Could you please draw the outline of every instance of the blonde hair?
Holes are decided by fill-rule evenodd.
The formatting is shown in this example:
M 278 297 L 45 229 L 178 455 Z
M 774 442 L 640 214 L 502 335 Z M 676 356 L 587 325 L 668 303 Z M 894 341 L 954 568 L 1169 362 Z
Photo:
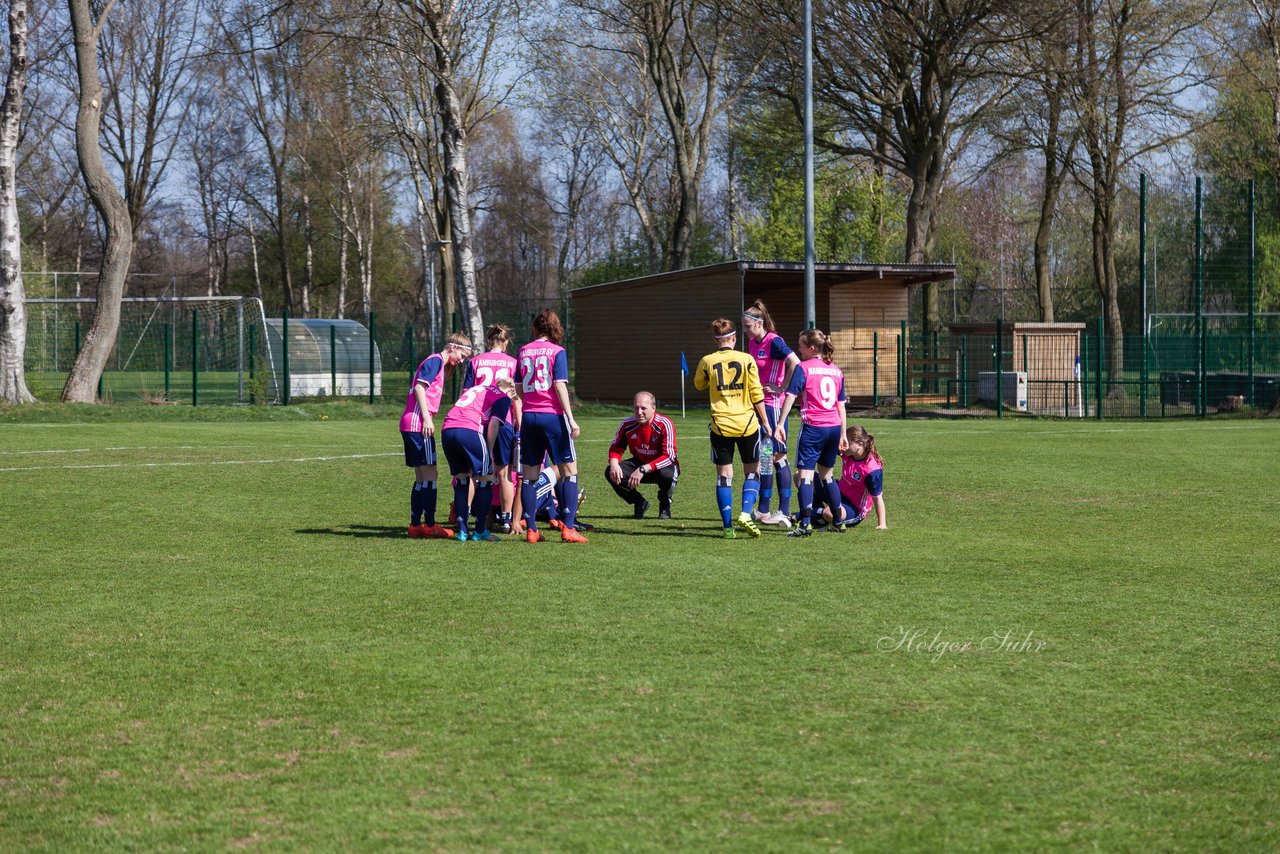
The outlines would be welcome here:
M 763 301 L 758 298 L 752 306 L 748 308 L 744 311 L 744 315 L 752 317 L 762 322 L 766 331 L 771 333 L 776 331 L 774 323 Z
M 470 338 L 464 332 L 455 332 L 450 335 L 446 341 L 446 345 L 442 351 L 442 355 L 448 352 L 452 348 L 464 348 L 469 351 L 473 349 Z M 447 359 L 444 359 L 444 378 L 447 383 L 452 377 L 456 366 Z
M 510 398 L 514 398 L 516 390 L 514 382 L 509 378 L 505 376 L 501 376 L 496 379 L 495 384 L 499 389 Z
M 821 331 L 816 329 L 806 329 L 800 333 L 798 341 L 807 346 L 815 348 L 824 362 L 828 364 L 832 363 L 835 355 L 835 349 L 829 337 Z
M 485 345 L 486 349 L 491 351 L 500 345 L 501 349 L 504 353 L 512 338 L 512 332 L 510 328 L 502 324 L 493 324 L 488 327 L 485 336 Z

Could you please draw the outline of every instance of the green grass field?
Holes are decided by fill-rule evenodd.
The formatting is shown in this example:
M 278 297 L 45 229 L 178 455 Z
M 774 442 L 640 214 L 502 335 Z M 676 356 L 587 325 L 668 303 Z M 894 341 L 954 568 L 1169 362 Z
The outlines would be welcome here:
M 1280 541 L 1280 420 L 1138 423 L 880 421 L 870 424 L 885 459 L 889 528 L 792 540 L 771 529 L 762 540 L 720 540 L 702 413 L 681 423 L 683 473 L 673 522 L 635 521 L 599 477 L 616 416 L 583 417 L 584 517 L 598 526 L 588 546 L 406 540 L 409 473 L 403 468 L 394 416 L 317 420 L 302 407 L 282 421 L 85 420 L 86 409 L 56 408 L 61 424 L 0 417 L 0 617 L 0 850 L 524 850 L 1275 850 L 1280 844 L 1280 674 L 1277 545 Z

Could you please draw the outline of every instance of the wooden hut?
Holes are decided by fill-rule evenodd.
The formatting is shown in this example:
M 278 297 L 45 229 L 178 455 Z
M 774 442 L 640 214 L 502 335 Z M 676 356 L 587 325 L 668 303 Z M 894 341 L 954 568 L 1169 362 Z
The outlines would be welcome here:
M 685 354 L 691 374 L 702 356 L 714 349 L 708 323 L 721 316 L 739 323 L 743 309 L 761 298 L 765 302 L 781 336 L 793 347 L 804 324 L 804 264 L 781 262 L 733 261 L 572 290 L 575 323 L 574 390 L 582 400 L 629 404 L 636 390 L 651 390 L 665 409 L 680 403 L 680 358 Z M 953 279 L 955 270 L 952 265 L 858 264 L 820 264 L 815 267 L 815 326 L 833 336 L 837 362 L 846 375 L 846 392 L 853 401 L 869 401 L 872 394 L 873 340 L 879 335 L 878 383 L 881 395 L 895 394 L 896 339 L 907 316 L 910 285 Z M 705 397 L 695 392 L 689 379 L 689 401 L 703 404 Z
M 1067 416 L 1076 414 L 1080 404 L 1078 380 L 1075 374 L 1076 360 L 1080 352 L 1080 335 L 1085 327 L 1084 323 L 1007 322 L 1002 325 L 1004 360 L 1004 370 L 1025 374 L 1027 385 L 1027 408 L 1030 413 Z M 978 385 L 978 373 L 994 371 L 993 340 L 996 333 L 995 322 L 951 323 L 949 328 L 954 354 L 956 376 L 960 378 L 961 364 L 965 365 L 971 398 Z M 962 360 L 960 351 L 962 347 L 968 348 Z

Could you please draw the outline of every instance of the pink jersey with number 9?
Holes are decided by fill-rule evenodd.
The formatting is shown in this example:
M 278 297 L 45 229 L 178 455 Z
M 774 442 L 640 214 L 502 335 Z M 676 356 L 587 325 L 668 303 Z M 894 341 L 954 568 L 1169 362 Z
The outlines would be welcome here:
M 829 364 L 816 357 L 800 363 L 793 375 L 792 387 L 797 386 L 796 375 L 802 371 L 804 377 L 801 414 L 803 423 L 818 427 L 843 426 L 838 404 L 845 400 L 843 373 L 835 364 Z
M 519 387 L 525 412 L 563 413 L 563 409 L 554 391 L 554 383 L 558 381 L 568 382 L 567 353 L 564 348 L 543 337 L 525 345 L 520 349 L 517 361 L 515 380 Z

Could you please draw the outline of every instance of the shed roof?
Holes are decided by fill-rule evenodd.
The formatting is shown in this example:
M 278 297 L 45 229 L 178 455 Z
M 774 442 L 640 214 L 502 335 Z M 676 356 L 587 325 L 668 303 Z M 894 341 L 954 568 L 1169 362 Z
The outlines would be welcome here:
M 764 288 L 793 286 L 804 273 L 805 265 L 800 262 L 737 260 L 661 273 L 580 288 L 570 292 L 575 296 L 590 296 L 611 291 L 713 276 L 736 270 L 744 288 Z M 859 262 L 844 264 L 823 263 L 815 265 L 815 286 L 824 287 L 868 281 L 889 281 L 905 286 L 927 282 L 949 280 L 955 278 L 956 266 L 948 264 L 888 264 Z

